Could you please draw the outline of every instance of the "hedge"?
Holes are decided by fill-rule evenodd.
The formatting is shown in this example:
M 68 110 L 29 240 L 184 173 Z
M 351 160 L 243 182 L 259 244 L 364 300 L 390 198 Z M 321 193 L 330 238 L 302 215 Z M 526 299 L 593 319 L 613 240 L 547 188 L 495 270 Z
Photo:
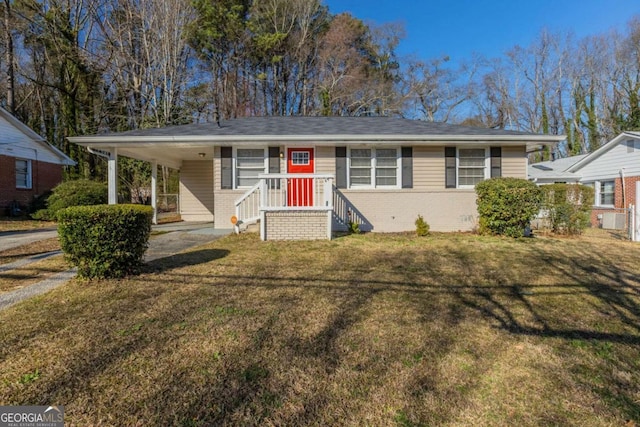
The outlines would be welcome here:
M 512 178 L 494 178 L 480 182 L 476 186 L 477 202 L 479 217 L 479 232 L 483 234 L 494 234 L 515 237 L 522 237 L 530 222 L 539 211 L 541 202 L 541 190 L 534 183 L 524 179 Z
M 594 197 L 594 189 L 585 185 L 575 184 L 554 184 L 542 186 L 543 196 L 542 208 L 549 221 L 550 228 L 554 233 L 572 235 L 580 235 L 590 224 L 590 215 Z
M 57 220 L 57 213 L 61 210 L 73 206 L 81 206 L 98 205 L 107 203 L 108 195 L 108 189 L 106 184 L 95 181 L 82 179 L 80 180 L 68 181 L 60 184 L 54 188 L 46 201 L 46 209 L 41 209 L 37 211 L 31 216 L 35 219 L 52 220 Z
M 148 246 L 153 211 L 152 207 L 137 205 L 96 205 L 88 206 L 69 207 L 58 212 L 58 231 L 61 246 L 67 260 L 77 267 L 79 276 L 89 278 L 114 278 L 136 273 L 141 265 L 143 256 Z

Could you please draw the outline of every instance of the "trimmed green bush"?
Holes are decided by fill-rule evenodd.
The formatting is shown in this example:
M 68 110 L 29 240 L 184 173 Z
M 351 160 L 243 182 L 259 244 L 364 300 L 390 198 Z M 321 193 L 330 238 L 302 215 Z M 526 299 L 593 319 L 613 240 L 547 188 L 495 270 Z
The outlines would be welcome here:
M 423 215 L 418 215 L 418 217 L 415 222 L 416 230 L 416 234 L 419 236 L 428 236 L 430 231 L 430 227 L 428 223 L 426 222 L 422 216 Z
M 139 205 L 97 205 L 70 207 L 58 212 L 58 231 L 61 246 L 67 260 L 77 267 L 79 276 L 89 278 L 116 278 L 136 273 L 142 262 L 143 256 L 148 246 L 153 211 L 152 207 Z
M 573 184 L 554 184 L 541 186 L 543 196 L 542 209 L 547 215 L 550 227 L 553 232 L 558 234 L 575 235 L 580 235 L 590 224 L 590 218 L 591 208 L 594 198 L 594 189 L 585 185 Z
M 476 186 L 477 202 L 479 217 L 479 232 L 483 234 L 490 234 L 503 235 L 511 237 L 523 237 L 526 228 L 540 210 L 541 200 L 541 190 L 534 183 L 524 179 L 512 178 L 494 178 L 480 182 Z
M 106 184 L 100 182 L 88 180 L 75 180 L 62 183 L 55 187 L 46 202 L 47 209 L 37 211 L 33 216 L 34 219 L 52 220 L 56 220 L 57 213 L 62 209 L 73 206 L 79 206 L 98 205 L 107 203 L 108 197 L 108 189 Z

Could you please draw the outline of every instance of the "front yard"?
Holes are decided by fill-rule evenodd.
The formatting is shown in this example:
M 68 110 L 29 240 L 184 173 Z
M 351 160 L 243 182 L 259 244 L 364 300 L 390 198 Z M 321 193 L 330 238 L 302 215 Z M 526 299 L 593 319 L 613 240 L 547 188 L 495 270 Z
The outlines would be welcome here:
M 408 235 L 353 235 L 326 242 L 260 242 L 255 235 L 230 236 L 194 250 L 150 263 L 142 275 L 124 280 L 86 283 L 76 280 L 45 295 L 0 312 L 0 404 L 65 405 L 67 425 L 156 425 L 160 426 L 259 425 L 465 426 L 544 425 L 635 426 L 640 416 L 640 245 L 611 238 L 602 231 L 577 239 L 541 238 L 518 240 L 449 234 L 420 238 Z

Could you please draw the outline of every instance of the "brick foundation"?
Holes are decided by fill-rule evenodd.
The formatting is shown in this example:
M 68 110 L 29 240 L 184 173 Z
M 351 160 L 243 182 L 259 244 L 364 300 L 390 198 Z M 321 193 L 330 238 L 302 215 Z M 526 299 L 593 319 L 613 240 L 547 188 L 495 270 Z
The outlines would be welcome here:
M 13 201 L 17 201 L 22 208 L 28 208 L 34 198 L 50 190 L 62 181 L 63 171 L 64 166 L 45 162 L 36 161 L 32 160 L 32 189 L 22 189 L 16 188 L 15 157 L 0 155 L 0 215 L 7 215 L 7 209 Z
M 329 234 L 327 229 L 330 223 L 328 219 L 328 213 L 325 211 L 269 211 L 265 213 L 265 240 L 319 240 L 328 239 Z

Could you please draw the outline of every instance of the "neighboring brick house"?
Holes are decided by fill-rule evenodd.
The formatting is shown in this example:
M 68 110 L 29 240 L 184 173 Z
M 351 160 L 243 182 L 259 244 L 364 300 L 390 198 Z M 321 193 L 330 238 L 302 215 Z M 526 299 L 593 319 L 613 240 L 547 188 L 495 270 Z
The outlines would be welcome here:
M 627 208 L 632 204 L 638 206 L 640 201 L 640 132 L 624 132 L 590 154 L 574 156 L 551 161 L 542 162 L 529 165 L 529 178 L 541 185 L 561 182 L 582 184 L 592 186 L 595 191 L 591 220 L 592 226 L 603 226 L 610 219 L 614 221 L 614 215 L 621 212 L 621 208 Z
M 355 222 L 362 231 L 397 232 L 415 230 L 416 217 L 421 214 L 434 231 L 474 230 L 478 216 L 474 186 L 479 181 L 496 176 L 527 178 L 527 153 L 561 141 L 564 137 L 383 117 L 248 117 L 213 123 L 204 123 L 90 136 L 73 137 L 68 139 L 108 158 L 110 203 L 116 203 L 117 159 L 121 155 L 151 162 L 153 174 L 160 164 L 180 170 L 180 212 L 185 221 L 212 221 L 215 228 L 230 228 L 232 223 L 248 225 L 259 220 L 262 239 L 307 239 L 330 238 L 332 231 L 345 230 Z
M 44 139 L 5 110 L 0 107 L 0 215 L 7 215 L 16 214 L 27 208 L 36 197 L 48 191 L 62 181 L 63 167 L 76 164 L 75 162 L 59 150 L 47 143 Z

